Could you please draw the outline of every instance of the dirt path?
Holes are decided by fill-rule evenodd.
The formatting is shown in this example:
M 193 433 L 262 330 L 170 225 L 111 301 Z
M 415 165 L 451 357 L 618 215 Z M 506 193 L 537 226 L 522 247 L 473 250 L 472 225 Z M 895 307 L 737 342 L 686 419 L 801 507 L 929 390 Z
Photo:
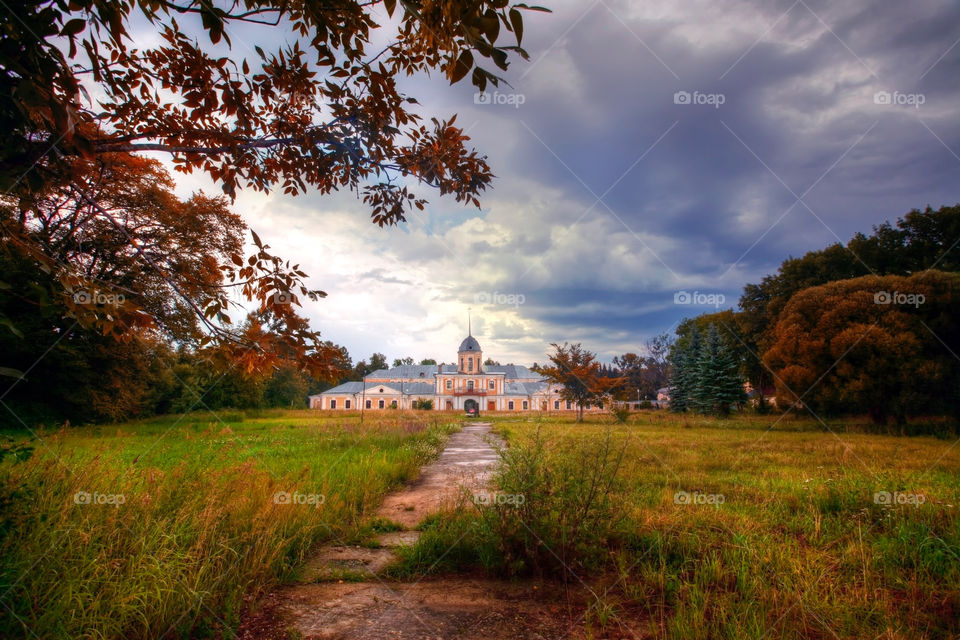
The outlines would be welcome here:
M 558 586 L 534 581 L 503 581 L 465 576 L 442 576 L 407 582 L 387 580 L 379 573 L 394 560 L 396 547 L 415 543 L 419 534 L 414 528 L 426 517 L 452 505 L 464 488 L 474 493 L 486 490 L 498 457 L 493 445 L 499 442 L 487 423 L 472 423 L 452 435 L 438 460 L 422 469 L 419 480 L 386 498 L 376 514 L 400 525 L 402 530 L 378 536 L 379 547 L 327 546 L 306 564 L 297 584 L 283 587 L 267 595 L 258 605 L 256 613 L 243 622 L 237 637 L 246 640 L 417 638 L 479 640 L 509 638 L 577 638 L 583 627 L 565 605 Z

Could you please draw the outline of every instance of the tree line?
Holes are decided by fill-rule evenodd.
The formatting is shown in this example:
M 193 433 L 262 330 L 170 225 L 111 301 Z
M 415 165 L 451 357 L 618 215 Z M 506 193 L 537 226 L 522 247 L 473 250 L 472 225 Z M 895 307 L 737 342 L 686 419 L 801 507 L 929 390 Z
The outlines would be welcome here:
M 960 205 L 913 210 L 892 224 L 887 222 L 875 227 L 870 235 L 859 233 L 845 244 L 839 243 L 784 261 L 775 273 L 745 287 L 737 309 L 705 314 L 681 322 L 671 351 L 673 408 L 726 414 L 739 401 L 734 398 L 733 388 L 747 381 L 758 393 L 759 410 L 765 410 L 763 390 L 773 391 L 778 408 L 810 411 L 819 416 L 866 414 L 879 426 L 892 421 L 902 428 L 910 416 L 945 415 L 960 419 Z

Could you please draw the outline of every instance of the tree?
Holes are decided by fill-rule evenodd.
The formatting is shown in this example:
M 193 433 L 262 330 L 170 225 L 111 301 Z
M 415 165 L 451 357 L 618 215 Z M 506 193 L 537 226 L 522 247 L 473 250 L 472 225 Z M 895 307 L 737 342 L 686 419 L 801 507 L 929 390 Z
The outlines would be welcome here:
M 956 243 L 960 235 L 960 205 L 937 209 L 912 210 L 893 225 L 888 222 L 875 226 L 871 235 L 857 234 L 845 245 L 836 243 L 822 250 L 812 251 L 799 258 L 789 258 L 782 263 L 776 274 L 764 277 L 760 283 L 746 285 L 740 300 L 741 313 L 736 318 L 739 332 L 748 348 L 759 356 L 770 348 L 774 339 L 773 330 L 781 312 L 793 295 L 805 289 L 834 281 L 850 279 L 868 275 L 906 275 L 933 268 L 945 271 L 960 271 L 960 246 Z M 751 358 L 747 363 L 747 376 L 755 388 L 770 387 L 773 381 L 759 358 Z
M 496 361 L 491 358 L 488 357 L 484 362 L 484 366 L 501 366 L 499 361 Z
M 388 368 L 386 356 L 384 354 L 375 352 L 370 357 L 368 369 L 369 369 L 368 373 Z
M 811 287 L 795 294 L 783 309 L 773 331 L 773 342 L 763 359 L 776 375 L 778 406 L 807 406 L 818 414 L 868 413 L 876 424 L 884 424 L 892 417 L 901 428 L 909 415 L 928 414 L 945 411 L 957 414 L 960 367 L 952 354 L 960 352 L 960 296 L 960 275 L 926 270 L 910 276 L 867 276 Z
M 693 407 L 693 395 L 698 381 L 695 363 L 699 360 L 700 352 L 700 333 L 696 325 L 692 325 L 687 333 L 674 342 L 669 358 L 672 373 L 670 379 L 670 409 L 675 412 L 685 412 Z
M 323 293 L 306 288 L 300 268 L 273 255 L 254 233 L 255 252 L 247 258 L 230 246 L 226 265 L 196 261 L 206 277 L 197 284 L 192 273 L 166 267 L 169 262 L 187 262 L 192 255 L 177 243 L 154 242 L 143 248 L 127 215 L 145 215 L 152 201 L 143 183 L 125 193 L 120 179 L 105 191 L 98 177 L 143 160 L 131 154 L 162 153 L 182 172 L 202 171 L 216 181 L 231 199 L 240 187 L 296 194 L 312 188 L 324 194 L 343 189 L 358 193 L 378 226 L 395 224 L 426 203 L 410 190 L 416 182 L 475 206 L 493 177 L 484 157 L 467 146 L 469 139 L 455 124 L 455 117 L 425 124 L 413 108 L 417 100 L 398 91 L 395 78 L 439 69 L 451 84 L 468 76 L 480 91 L 501 79 L 484 64 L 506 71 L 511 53 L 528 58 L 521 46 L 524 10 L 537 9 L 493 0 L 463 0 L 441 3 L 383 1 L 392 22 L 373 17 L 378 2 L 337 1 L 320 3 L 163 1 L 54 3 L 29 1 L 9 6 L 0 53 L 0 183 L 6 213 L 0 233 L 5 246 L 55 274 L 61 293 L 92 284 L 85 276 L 92 263 L 65 261 L 34 233 L 54 203 L 68 201 L 58 218 L 75 209 L 86 228 L 100 228 L 100 237 L 120 254 L 110 284 L 137 283 L 130 293 L 141 300 L 110 309 L 67 307 L 83 327 L 133 332 L 135 326 L 153 322 L 167 331 L 191 312 L 206 335 L 231 345 L 242 338 L 227 329 L 230 286 L 276 320 L 273 344 L 310 354 L 319 368 L 328 368 L 316 335 L 295 319 L 292 308 Z M 292 36 L 274 52 L 255 46 L 256 56 L 247 60 L 230 51 L 232 33 L 242 25 L 245 38 L 257 38 L 251 31 L 283 24 Z M 197 226 L 214 242 L 232 238 L 229 215 Z M 161 38 L 158 46 L 138 47 L 130 31 L 133 23 L 149 25 Z M 190 206 L 224 209 L 220 201 L 199 196 Z M 148 272 L 159 287 L 141 287 L 136 276 Z M 396 29 L 392 37 L 378 38 L 379 21 Z M 205 35 L 210 44 L 188 36 L 180 25 Z M 368 52 L 370 42 L 387 42 L 383 50 Z M 213 272 L 219 267 L 226 282 L 214 283 Z M 150 306 L 149 296 L 156 294 L 167 302 Z M 246 344 L 242 346 L 260 353 L 264 345 Z
M 564 386 L 559 395 L 565 400 L 575 403 L 578 408 L 577 422 L 582 422 L 584 407 L 589 404 L 602 404 L 613 388 L 621 382 L 619 378 L 611 378 L 601 375 L 601 368 L 593 353 L 583 349 L 580 343 L 569 345 L 565 343 L 561 346 L 553 342 L 554 353 L 548 356 L 552 365 L 540 367 L 540 373 L 550 381 Z
M 413 365 L 414 361 L 412 357 L 408 357 L 404 358 L 400 358 L 394 359 L 393 363 L 393 367 L 398 367 L 402 366 Z
M 437 363 L 435 359 L 427 358 L 422 360 L 421 360 L 419 364 L 422 365 L 437 365 Z
M 698 350 L 698 354 L 687 361 L 686 365 L 691 371 L 694 382 L 689 398 L 689 406 L 702 413 L 714 413 L 724 418 L 729 415 L 732 407 L 741 405 L 746 399 L 743 380 L 739 370 L 739 360 L 734 354 L 733 350 L 721 339 L 721 335 L 715 324 L 710 324 L 703 341 Z

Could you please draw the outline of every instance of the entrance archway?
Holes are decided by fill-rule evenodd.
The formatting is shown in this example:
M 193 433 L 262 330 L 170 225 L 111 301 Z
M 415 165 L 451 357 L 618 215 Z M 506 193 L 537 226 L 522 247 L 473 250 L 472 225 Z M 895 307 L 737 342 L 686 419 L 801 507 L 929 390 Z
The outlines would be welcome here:
M 464 403 L 464 407 L 465 411 L 469 414 L 475 415 L 479 415 L 479 404 L 476 400 L 472 399 L 467 399 Z

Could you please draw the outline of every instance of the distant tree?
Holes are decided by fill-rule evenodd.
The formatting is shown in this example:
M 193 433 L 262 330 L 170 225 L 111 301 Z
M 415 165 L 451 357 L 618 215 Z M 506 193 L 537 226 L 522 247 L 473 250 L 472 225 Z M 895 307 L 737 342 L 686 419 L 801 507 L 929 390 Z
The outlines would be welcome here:
M 491 358 L 488 357 L 484 362 L 484 366 L 501 366 L 499 361 L 496 361 Z
M 696 325 L 692 325 L 687 333 L 675 342 L 669 356 L 669 361 L 671 366 L 670 389 L 670 409 L 675 412 L 683 412 L 693 409 L 693 396 L 699 379 L 697 375 L 696 364 L 699 360 L 701 347 L 700 342 L 700 332 Z
M 409 365 L 413 365 L 414 361 L 412 357 L 408 357 L 404 358 L 400 358 L 394 359 L 393 363 L 393 367 L 397 367 Z
M 311 384 L 311 379 L 291 363 L 285 363 L 277 366 L 272 375 L 267 379 L 264 391 L 264 403 L 266 407 L 283 408 L 306 408 L 306 403 Z
M 385 355 L 381 353 L 373 353 L 370 358 L 369 365 L 369 369 L 368 373 L 379 370 L 383 369 L 387 369 L 387 360 Z
M 550 381 L 564 386 L 560 393 L 563 399 L 576 404 L 578 411 L 577 421 L 582 423 L 584 407 L 589 404 L 602 404 L 613 388 L 621 382 L 618 378 L 604 377 L 601 373 L 601 367 L 593 353 L 583 349 L 580 343 L 569 345 L 565 343 L 561 346 L 553 342 L 554 353 L 549 356 L 551 366 L 540 367 L 540 373 Z
M 892 417 L 901 428 L 909 415 L 949 412 L 960 416 L 960 363 L 953 354 L 960 352 L 960 275 L 935 271 L 924 271 L 908 276 L 865 276 L 807 288 L 795 294 L 783 309 L 774 328 L 772 345 L 764 355 L 764 362 L 776 374 L 777 406 L 808 406 L 817 413 L 834 414 L 868 413 L 875 423 L 884 424 Z
M 419 364 L 422 365 L 437 365 L 437 361 L 434 359 L 428 358 L 424 358 L 426 359 L 421 360 Z
M 729 415 L 732 407 L 741 405 L 746 399 L 743 380 L 740 373 L 739 362 L 731 347 L 725 344 L 716 325 L 710 324 L 700 347 L 698 355 L 687 362 L 688 369 L 692 368 L 694 383 L 687 403 L 699 412 L 716 414 L 724 417 Z

